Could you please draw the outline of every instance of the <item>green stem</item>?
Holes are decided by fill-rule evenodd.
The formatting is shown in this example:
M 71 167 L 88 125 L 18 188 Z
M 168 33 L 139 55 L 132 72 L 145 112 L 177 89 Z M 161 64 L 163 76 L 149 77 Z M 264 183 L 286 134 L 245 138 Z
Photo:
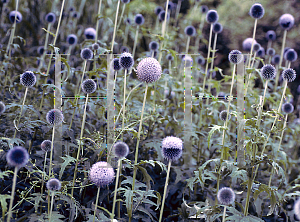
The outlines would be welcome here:
M 116 178 L 115 187 L 115 191 L 114 195 L 113 204 L 111 218 L 112 222 L 113 222 L 115 209 L 116 198 L 117 194 L 118 184 L 120 172 L 121 164 L 121 159 L 118 160 L 118 165 Z
M 251 60 L 253 49 L 255 38 L 257 23 L 257 19 L 255 19 L 254 27 L 252 41 L 250 53 L 249 58 L 249 62 L 248 67 L 250 67 Z
M 140 122 L 138 134 L 137 139 L 137 141 L 135 153 L 135 165 L 136 165 L 137 164 L 138 156 L 138 150 L 140 139 L 141 127 L 142 129 L 142 123 L 144 111 L 146 100 L 148 87 L 148 83 L 146 83 L 146 86 L 144 96 L 143 105 L 142 109 Z M 135 186 L 136 173 L 137 169 L 136 166 L 135 166 L 134 167 L 133 177 L 132 190 L 134 190 Z M 132 216 L 132 205 L 129 213 L 128 212 L 129 218 L 129 222 L 131 222 Z M 133 200 L 133 197 L 132 198 Z
M 226 212 L 226 205 L 224 208 L 223 216 L 223 220 L 221 221 L 225 222 Z
M 111 51 L 113 55 L 113 50 L 115 37 L 117 22 L 118 12 L 119 10 L 120 0 L 118 0 L 117 9 L 115 19 L 114 29 L 112 41 L 111 46 Z
M 176 9 L 175 20 L 175 24 L 177 24 L 177 22 L 180 10 L 181 6 L 181 4 L 182 0 L 178 0 L 177 8 Z
M 50 156 L 49 171 L 49 178 L 51 177 L 52 165 L 52 161 L 53 151 L 54 143 L 53 145 L 54 141 L 55 127 L 55 123 L 53 126 L 52 138 L 51 147 Z
M 186 49 L 186 53 L 184 54 L 188 54 L 188 52 L 190 41 L 190 36 L 188 36 L 187 40 Z
M 23 101 L 20 114 L 17 122 L 16 127 L 14 134 L 14 135 L 13 139 L 14 137 L 15 139 L 16 135 L 18 128 L 19 122 L 22 115 L 22 113 L 25 102 L 28 90 L 28 87 L 26 87 L 26 88 Z
M 84 129 L 86 117 L 86 110 L 88 99 L 88 95 L 87 93 L 86 98 L 84 112 L 82 124 L 81 129 L 79 145 L 77 154 L 75 167 L 73 180 L 72 185 L 71 194 L 72 198 L 73 196 L 75 181 L 77 174 L 78 163 L 81 147 L 82 140 L 83 136 Z
M 50 31 L 48 32 L 46 32 L 46 37 L 44 47 L 44 49 L 41 60 L 40 61 L 39 67 L 38 68 L 38 72 L 39 72 L 43 64 L 44 60 L 47 50 L 48 41 L 49 37 L 49 32 L 50 32 L 52 23 L 48 23 L 47 31 Z
M 205 84 L 207 76 L 208 66 L 208 61 L 210 57 L 211 42 L 212 34 L 213 24 L 211 24 L 210 31 L 209 41 L 208 50 L 206 65 L 204 77 L 203 86 L 202 92 L 205 93 Z
M 123 103 L 123 108 L 122 106 L 123 112 L 122 127 L 122 131 L 124 130 L 125 116 L 125 105 L 126 99 L 125 101 L 126 89 L 126 81 L 127 69 L 125 69 L 124 80 L 124 88 Z M 122 141 L 123 139 L 123 133 L 122 135 Z
M 6 52 L 9 57 L 9 59 L 10 61 L 11 53 L 10 47 L 13 42 L 14 36 L 16 25 L 17 13 L 16 13 L 15 14 L 14 22 L 13 26 L 9 40 L 8 47 L 7 45 L 7 50 Z M 16 0 L 16 12 L 19 10 L 18 9 L 19 0 Z
M 118 30 L 122 21 L 122 20 L 124 13 L 126 4 L 123 4 L 121 15 L 117 26 L 117 30 Z
M 138 24 L 136 31 L 134 44 L 132 56 L 134 58 L 135 53 L 137 44 L 138 34 L 139 29 L 139 25 Z
M 124 40 L 123 41 L 123 45 L 126 45 L 127 43 L 129 28 L 129 26 L 126 22 L 125 33 Z
M 282 46 L 281 51 L 280 61 L 278 66 L 280 70 L 282 64 L 283 56 L 284 48 L 286 40 L 287 32 L 287 30 L 285 30 L 284 33 Z
M 97 43 L 98 37 L 99 22 L 100 19 L 97 17 L 96 28 L 96 32 L 95 43 Z M 99 16 L 101 12 L 101 8 L 102 0 L 99 1 L 98 12 L 98 14 Z
M 7 222 L 10 222 L 12 214 L 12 207 L 15 193 L 16 181 L 17 179 L 18 167 L 16 166 L 14 171 L 13 182 L 11 195 L 9 209 L 8 213 Z
M 163 221 L 162 220 L 163 211 L 165 202 L 165 200 L 167 189 L 169 177 L 171 164 L 171 160 L 169 160 L 168 167 L 167 175 L 164 188 L 164 192 L 162 202 L 160 214 L 159 222 Z
M 95 208 L 93 218 L 93 222 L 95 221 L 95 218 L 97 207 L 99 196 L 100 191 L 100 187 L 98 187 L 98 189 L 96 199 Z
M 53 209 L 54 196 L 54 192 L 52 192 L 51 195 L 51 205 L 49 217 L 49 222 L 51 222 L 52 211 Z
M 42 174 L 42 179 L 41 194 L 41 198 L 43 194 L 44 179 L 44 174 Z M 44 162 L 43 172 L 45 172 L 46 163 L 47 153 L 46 151 L 45 155 Z M 41 215 L 42 213 L 42 201 L 41 203 Z

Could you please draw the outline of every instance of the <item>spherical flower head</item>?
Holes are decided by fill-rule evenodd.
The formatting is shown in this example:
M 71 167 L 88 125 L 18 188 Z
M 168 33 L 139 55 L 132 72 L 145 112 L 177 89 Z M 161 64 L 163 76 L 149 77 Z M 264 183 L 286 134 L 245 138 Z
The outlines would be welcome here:
M 259 43 L 255 43 L 253 46 L 253 49 L 256 53 L 261 47 L 261 45 Z
M 256 3 L 251 6 L 253 7 L 251 7 L 249 12 L 250 16 L 256 19 L 259 19 L 263 17 L 265 12 L 265 11 L 262 5 L 258 3 Z
M 158 16 L 159 16 L 159 19 L 161 22 L 165 20 L 165 11 L 164 10 L 160 12 Z M 169 20 L 170 16 L 169 12 L 167 15 L 167 22 Z
M 194 26 L 187 26 L 184 31 L 184 33 L 188 36 L 195 36 L 196 34 L 196 30 Z
M 6 107 L 4 103 L 1 101 L 0 102 L 0 115 L 5 112 Z
M 83 112 L 85 108 L 86 110 L 86 112 L 89 112 L 91 109 L 91 107 L 88 103 L 86 106 L 86 109 L 85 106 L 86 105 L 82 105 L 82 108 Z
M 203 56 L 198 56 L 196 59 L 197 64 L 200 65 L 204 65 L 205 64 L 205 60 Z
M 11 11 L 9 14 L 9 21 L 10 19 L 11 23 L 14 23 L 15 21 L 15 15 L 16 17 L 16 23 L 20 23 L 22 20 L 22 14 L 18 11 Z
M 174 3 L 173 3 L 170 1 L 169 1 L 167 10 L 173 10 L 175 7 Z M 166 8 L 167 1 L 166 3 L 165 1 L 164 8 Z
M 70 45 L 76 45 L 77 43 L 77 36 L 75 34 L 71 34 L 67 36 L 67 43 Z
M 296 71 L 294 69 L 288 68 L 290 69 L 285 69 L 282 73 L 282 78 L 287 81 L 289 82 L 293 82 L 295 80 L 296 76 Z
M 275 31 L 271 30 L 270 30 L 266 33 L 266 37 L 269 42 L 269 40 L 272 41 L 276 40 L 276 35 Z
M 158 5 L 155 9 L 155 11 L 154 11 L 156 15 L 159 15 L 160 12 L 164 10 L 163 7 L 159 6 Z
M 126 18 L 124 21 L 125 24 L 127 25 L 131 25 L 132 23 L 131 19 L 130 18 Z
M 224 110 L 220 112 L 219 117 L 222 121 L 226 121 L 227 116 L 227 112 L 228 111 Z M 229 113 L 228 120 L 230 120 L 231 116 Z
M 61 183 L 58 179 L 54 178 L 52 178 L 49 180 L 48 181 L 46 185 L 47 189 L 51 191 L 59 191 L 61 188 Z
M 173 61 L 174 59 L 175 58 L 171 55 L 173 54 L 167 54 L 166 59 L 169 61 Z
M 51 143 L 53 143 L 49 140 L 44 140 L 41 144 L 41 149 L 46 152 L 52 151 L 51 150 Z
M 159 46 L 159 43 L 155 41 L 151 41 L 149 44 L 149 49 L 152 51 L 158 50 Z
M 130 0 L 122 0 L 122 3 L 126 4 L 130 3 Z
M 223 26 L 219 23 L 217 22 L 213 24 L 213 32 L 216 33 L 221 33 L 223 29 Z
M 137 75 L 139 80 L 143 82 L 150 83 L 152 83 L 158 80 L 161 76 L 162 70 L 161 66 L 158 61 L 154 58 L 152 58 L 148 57 L 141 60 L 137 67 Z
M 94 43 L 93 45 L 92 43 L 92 50 L 98 50 L 100 47 L 98 43 Z
M 114 144 L 114 152 L 115 156 L 119 157 L 117 158 L 122 158 L 127 156 L 129 153 L 129 148 L 127 144 L 123 142 L 118 142 Z
M 267 51 L 267 55 L 272 56 L 276 55 L 274 54 L 276 53 L 274 48 L 268 48 Z
M 124 53 L 125 52 L 129 53 L 129 48 L 125 46 L 122 46 L 120 49 L 120 53 Z
M 280 61 L 280 55 L 276 54 L 278 55 L 274 55 L 272 58 L 272 63 L 276 65 L 278 65 Z
M 298 56 L 297 57 L 297 52 L 293 49 L 289 49 L 284 55 L 284 59 L 290 62 L 292 62 L 296 61 Z
M 90 94 L 95 92 L 97 87 L 97 86 L 94 80 L 90 79 L 88 79 L 84 81 L 83 82 L 81 86 L 82 90 L 85 94 Z
M 260 48 L 256 53 L 257 56 L 260 57 L 264 57 L 265 55 L 265 49 L 261 47 Z
M 95 39 L 96 34 L 96 30 L 94 28 L 90 27 L 86 29 L 85 28 L 84 34 L 86 39 Z
M 44 46 L 40 46 L 37 48 L 37 52 L 40 56 L 41 55 L 44 53 Z
M 251 51 L 251 47 L 253 39 L 254 38 L 248 38 L 244 40 L 242 44 L 243 50 L 247 52 L 250 52 Z M 255 39 L 253 44 L 257 43 Z
M 276 77 L 277 71 L 276 73 L 276 69 L 273 65 L 269 64 L 264 65 L 261 69 L 261 73 L 260 71 L 262 77 L 264 78 L 262 79 L 269 80 L 274 79 Z
M 243 54 L 238 50 L 233 50 L 229 53 L 228 57 L 229 61 L 234 64 L 238 64 L 242 62 L 243 60 Z
M 53 13 L 52 12 L 48 13 L 45 17 L 45 19 L 48 23 L 52 23 L 53 24 L 56 20 L 56 15 Z
M 112 64 L 114 71 L 118 71 L 122 69 L 121 64 L 120 66 L 119 58 L 115 58 L 112 60 Z
M 92 182 L 95 183 L 96 186 L 100 187 L 104 187 L 112 183 L 114 179 L 115 175 L 114 170 L 109 163 L 101 161 L 94 164 L 93 165 L 90 170 L 89 177 Z
M 135 24 L 138 25 L 143 25 L 145 21 L 145 20 L 142 14 L 137 14 L 134 19 Z
M 122 68 L 127 69 L 131 68 L 133 66 L 134 62 L 134 60 L 131 54 L 126 52 L 122 53 L 119 59 L 119 62 Z
M 288 102 L 289 103 L 284 103 L 282 106 L 282 110 L 285 114 L 289 114 L 293 112 L 294 111 L 294 107 L 293 104 Z
M 205 14 L 206 13 L 208 12 L 208 7 L 206 5 L 202 5 L 200 8 L 201 13 Z
M 27 71 L 25 72 L 21 75 L 20 80 L 21 84 L 26 87 L 30 87 L 34 85 L 35 85 L 36 81 L 36 77 L 34 73 L 31 71 Z
M 164 138 L 162 142 L 162 154 L 164 158 L 168 160 L 175 161 L 179 159 L 182 155 L 182 153 L 183 143 L 181 139 L 173 136 L 169 136 L 165 138 Z
M 64 117 L 61 111 L 57 109 L 53 109 L 49 111 L 46 116 L 46 119 L 49 124 L 54 125 L 54 124 L 57 125 L 61 124 L 64 118 Z
M 19 168 L 24 167 L 27 163 L 29 159 L 29 155 L 26 149 L 21 146 L 17 146 L 11 149 L 10 149 L 6 155 L 6 159 L 8 164 L 13 167 L 17 167 Z
M 193 59 L 189 56 L 185 56 L 182 61 L 186 68 L 187 67 L 191 67 L 193 63 Z
M 226 187 L 221 188 L 218 192 L 217 197 L 220 204 L 224 205 L 228 205 L 232 204 L 235 200 L 235 195 L 234 191 L 230 188 Z
M 212 24 L 217 22 L 219 18 L 218 14 L 216 10 L 209 10 L 206 15 L 206 21 L 211 24 Z
M 93 54 L 92 50 L 88 48 L 85 48 L 81 50 L 81 58 L 85 60 L 88 60 L 93 58 Z
M 280 17 L 279 21 L 279 25 L 285 30 L 288 30 L 292 28 L 294 24 L 294 17 L 290 14 L 284 14 Z

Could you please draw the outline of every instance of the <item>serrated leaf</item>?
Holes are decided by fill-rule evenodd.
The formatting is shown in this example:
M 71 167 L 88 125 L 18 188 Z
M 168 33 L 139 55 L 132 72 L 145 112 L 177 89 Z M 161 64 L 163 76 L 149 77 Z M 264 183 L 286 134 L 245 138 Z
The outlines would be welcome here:
M 59 174 L 59 180 L 61 180 L 61 178 L 65 170 L 66 166 L 67 166 L 74 161 L 76 161 L 76 159 L 71 156 L 67 155 L 65 156 L 67 157 L 60 157 L 65 161 L 61 164 L 61 168 Z
M 208 134 L 208 140 L 207 138 L 208 142 L 208 150 L 210 147 L 210 143 L 211 137 L 216 130 L 220 131 L 220 130 L 225 128 L 223 126 L 215 125 L 212 127 L 208 127 L 211 128 L 211 129 Z
M 50 31 L 46 30 L 48 29 L 42 28 L 44 31 L 48 33 L 54 37 L 57 36 L 55 34 Z

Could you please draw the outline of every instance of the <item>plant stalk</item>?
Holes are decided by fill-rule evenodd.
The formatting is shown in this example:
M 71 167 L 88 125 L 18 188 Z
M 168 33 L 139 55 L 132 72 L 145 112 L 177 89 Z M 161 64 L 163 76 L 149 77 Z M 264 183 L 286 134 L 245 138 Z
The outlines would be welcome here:
M 22 115 L 23 109 L 25 102 L 28 90 L 28 87 L 26 87 L 26 88 L 23 101 L 20 114 L 16 125 L 17 128 L 15 130 L 13 139 L 14 138 L 16 137 L 17 130 L 19 129 L 17 129 L 19 124 L 20 119 Z
M 116 197 L 117 195 L 118 184 L 120 173 L 121 163 L 121 159 L 119 159 L 118 162 L 117 174 L 116 176 L 115 191 L 114 195 L 113 204 L 111 218 L 112 222 L 113 222 L 115 210 Z
M 9 209 L 8 213 L 7 222 L 10 222 L 12 214 L 12 208 L 15 192 L 16 183 L 17 179 L 18 167 L 15 167 L 13 179 L 13 182 L 11 195 Z
M 93 222 L 95 222 L 95 218 L 97 207 L 99 196 L 100 191 L 100 187 L 98 187 L 98 189 L 96 199 L 95 208 L 93 218 Z
M 169 177 L 171 164 L 171 160 L 169 160 L 168 167 L 167 175 L 165 184 L 164 188 L 164 192 L 163 197 L 161 208 L 159 222 L 163 221 L 162 220 L 163 210 L 164 208 L 165 200 L 167 189 Z

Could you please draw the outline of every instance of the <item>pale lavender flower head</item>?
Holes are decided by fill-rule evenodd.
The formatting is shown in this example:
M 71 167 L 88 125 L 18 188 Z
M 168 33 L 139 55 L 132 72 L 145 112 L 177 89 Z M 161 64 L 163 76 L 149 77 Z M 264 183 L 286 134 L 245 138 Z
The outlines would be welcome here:
M 92 182 L 95 183 L 96 186 L 100 187 L 104 187 L 110 184 L 114 181 L 115 174 L 114 170 L 109 163 L 101 161 L 92 165 L 92 166 L 89 173 L 89 177 Z
M 10 149 L 6 155 L 6 159 L 8 164 L 13 167 L 17 167 L 19 168 L 24 167 L 27 163 L 29 159 L 29 155 L 27 150 L 23 147 L 21 146 L 17 146 L 11 149 Z
M 218 192 L 217 197 L 220 204 L 224 205 L 228 205 L 232 204 L 235 200 L 235 194 L 233 190 L 231 188 L 227 187 L 225 187 L 221 188 Z
M 161 76 L 162 70 L 161 66 L 158 61 L 154 58 L 152 58 L 148 57 L 141 60 L 137 67 L 137 75 L 139 80 L 148 83 L 152 83 L 158 80 Z
M 173 161 L 178 160 L 182 155 L 182 153 L 183 143 L 181 139 L 173 136 L 169 136 L 165 138 L 164 139 L 162 142 L 162 154 L 165 159 Z

